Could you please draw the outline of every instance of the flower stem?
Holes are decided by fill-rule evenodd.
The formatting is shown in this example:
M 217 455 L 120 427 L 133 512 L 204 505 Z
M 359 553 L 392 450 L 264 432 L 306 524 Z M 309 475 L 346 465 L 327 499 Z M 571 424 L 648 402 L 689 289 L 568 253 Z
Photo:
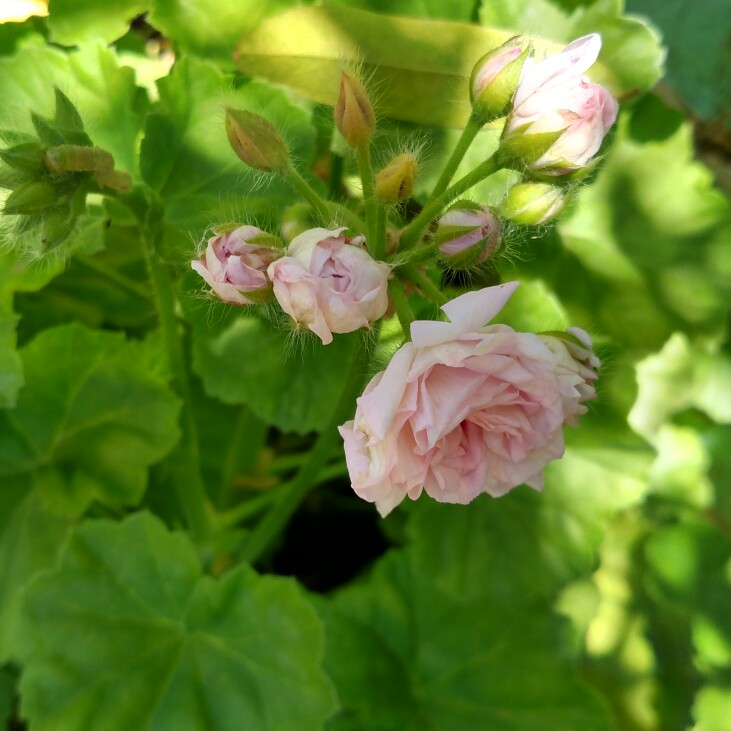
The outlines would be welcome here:
M 448 302 L 449 298 L 427 277 L 418 272 L 417 270 L 409 267 L 404 267 L 399 270 L 400 275 L 417 285 L 424 295 L 435 304 L 442 305 Z
M 193 414 L 188 374 L 175 308 L 175 297 L 171 274 L 154 249 L 154 239 L 149 228 L 143 226 L 142 235 L 146 261 L 154 292 L 160 326 L 175 389 L 183 401 L 181 425 L 182 435 L 181 441 L 170 459 L 174 483 L 187 525 L 194 540 L 203 543 L 210 538 L 212 531 L 209 509 L 200 468 L 200 457 L 196 426 Z
M 331 214 L 328 205 L 294 167 L 290 165 L 282 174 L 288 183 L 310 203 L 323 225 L 328 225 L 331 221 Z
M 427 202 L 427 204 L 439 196 L 446 190 L 467 150 L 476 136 L 483 126 L 482 122 L 478 121 L 474 114 L 471 114 L 454 149 L 441 174 Z
M 411 248 L 419 239 L 424 229 L 450 202 L 485 178 L 497 171 L 501 166 L 495 155 L 493 155 L 455 183 L 444 192 L 425 205 L 420 214 L 405 227 L 401 233 L 399 249 L 404 250 Z
M 389 292 L 398 318 L 402 329 L 406 338 L 410 339 L 410 325 L 415 320 L 415 316 L 409 304 L 402 285 L 397 279 L 393 279 L 389 284 Z
M 375 196 L 375 187 L 370 155 L 370 146 L 365 144 L 356 147 L 356 156 L 360 175 L 362 183 L 367 225 L 368 229 L 367 238 L 368 249 L 375 260 L 383 260 L 385 245 L 385 218 L 380 215 L 380 206 Z
M 354 346 L 341 396 L 326 426 L 319 435 L 307 460 L 287 487 L 278 492 L 280 497 L 263 519 L 254 529 L 243 549 L 241 556 L 243 560 L 253 564 L 266 552 L 287 523 L 302 501 L 317 483 L 326 461 L 331 457 L 333 449 L 339 439 L 337 426 L 354 411 L 355 400 L 362 387 L 364 369 L 360 349 Z

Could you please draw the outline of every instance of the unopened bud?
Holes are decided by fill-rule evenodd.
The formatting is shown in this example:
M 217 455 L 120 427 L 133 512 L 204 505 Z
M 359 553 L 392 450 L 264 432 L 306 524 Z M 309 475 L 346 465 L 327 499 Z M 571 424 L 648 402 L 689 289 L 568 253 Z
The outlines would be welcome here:
M 58 197 L 55 188 L 49 181 L 35 181 L 22 184 L 9 195 L 5 202 L 3 212 L 7 214 L 20 215 L 33 215 L 41 213 L 52 207 L 56 202 Z
M 440 257 L 451 269 L 466 269 L 481 264 L 494 254 L 500 244 L 501 224 L 497 217 L 487 208 L 468 201 L 459 201 L 450 208 L 439 220 L 435 236 L 435 240 L 438 246 Z
M 41 241 L 44 252 L 49 252 L 56 248 L 68 238 L 75 228 L 78 216 L 71 205 L 66 204 L 56 208 L 49 214 L 44 223 L 42 237 Z
M 27 174 L 36 175 L 42 174 L 45 170 L 44 160 L 45 148 L 37 142 L 27 142 L 19 144 L 7 149 L 0 151 L 0 158 L 5 164 L 14 169 Z
M 262 116 L 243 110 L 227 108 L 225 124 L 227 136 L 230 144 L 237 156 L 246 164 L 255 169 L 271 172 L 281 172 L 287 169 L 289 162 L 289 155 L 286 145 L 275 127 Z
M 368 144 L 372 137 L 375 129 L 375 115 L 370 101 L 366 92 L 358 80 L 348 74 L 343 72 L 341 76 L 339 96 L 334 111 L 334 118 L 337 128 L 351 147 L 356 148 Z
M 545 224 L 560 214 L 568 203 L 569 196 L 566 190 L 549 184 L 536 182 L 518 183 L 511 188 L 500 206 L 500 214 L 505 218 L 515 223 L 528 226 Z
M 526 60 L 532 53 L 530 45 L 524 49 L 520 44 L 520 39 L 516 35 L 501 46 L 489 52 L 478 61 L 473 70 L 470 81 L 470 94 L 474 112 L 481 121 L 487 122 L 507 114 L 512 104 L 513 96 L 519 84 L 521 71 Z
M 387 203 L 396 203 L 411 197 L 414 182 L 418 169 L 415 157 L 409 153 L 402 153 L 393 158 L 375 177 L 375 196 L 380 200 Z

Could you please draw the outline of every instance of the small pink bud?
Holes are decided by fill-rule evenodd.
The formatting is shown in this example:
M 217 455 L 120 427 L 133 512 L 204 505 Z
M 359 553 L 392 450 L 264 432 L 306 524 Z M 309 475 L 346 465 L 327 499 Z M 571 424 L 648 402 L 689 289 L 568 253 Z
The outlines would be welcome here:
M 369 144 L 375 129 L 375 115 L 368 96 L 360 82 L 352 76 L 343 72 L 341 76 L 339 96 L 334 111 L 334 117 L 337 128 L 350 146 L 354 148 Z
M 541 225 L 547 223 L 556 217 L 563 211 L 569 200 L 569 194 L 565 189 L 545 183 L 533 182 L 524 182 L 512 187 L 500 205 L 500 213 L 502 217 L 515 223 L 526 226 Z
M 473 69 L 470 81 L 470 93 L 474 112 L 482 121 L 487 122 L 502 116 L 508 112 L 516 89 L 518 85 L 522 68 L 532 51 L 529 45 L 524 49 L 520 44 L 520 39 L 516 35 L 501 46 L 491 51 L 480 59 Z
M 494 254 L 500 244 L 501 224 L 497 217 L 487 208 L 468 201 L 458 201 L 439 220 L 434 239 L 438 245 L 440 257 L 451 269 L 466 269 L 483 263 Z
M 606 134 L 616 119 L 618 108 L 617 102 L 603 86 L 591 82 L 583 74 L 597 59 L 601 45 L 601 37 L 596 33 L 579 39 L 570 44 L 560 53 L 538 63 L 527 60 L 513 100 L 513 109 L 507 119 L 501 144 L 501 158 L 507 164 L 524 166 L 534 172 L 547 176 L 559 176 L 573 173 L 589 165 L 599 149 Z
M 210 238 L 205 252 L 200 259 L 191 262 L 191 266 L 211 287 L 216 296 L 225 302 L 236 305 L 256 304 L 265 301 L 271 293 L 271 283 L 266 272 L 269 265 L 284 254 L 279 239 L 253 226 L 245 225 Z
M 228 108 L 226 112 L 225 126 L 228 139 L 233 150 L 244 163 L 255 169 L 271 172 L 281 172 L 287 169 L 289 162 L 289 154 L 286 146 L 279 133 L 271 123 L 262 116 L 243 110 Z

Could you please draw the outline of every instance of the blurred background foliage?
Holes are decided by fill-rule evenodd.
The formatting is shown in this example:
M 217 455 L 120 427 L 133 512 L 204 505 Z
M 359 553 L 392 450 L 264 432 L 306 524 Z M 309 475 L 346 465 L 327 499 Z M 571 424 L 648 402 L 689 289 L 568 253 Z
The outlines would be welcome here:
M 348 494 L 341 458 L 333 456 L 324 487 L 312 495 L 263 569 L 297 576 L 312 593 L 281 599 L 296 614 L 317 609 L 325 636 L 324 666 L 334 685 L 341 709 L 325 727 L 331 731 L 377 729 L 727 731 L 731 717 L 731 347 L 728 339 L 731 267 L 731 18 L 726 0 L 591 0 L 328 0 L 316 8 L 289 0 L 264 3 L 253 0 L 52 0 L 47 18 L 42 3 L 0 3 L 8 21 L 0 25 L 0 129 L 23 130 L 30 108 L 49 113 L 55 82 L 77 103 L 93 141 L 114 153 L 117 165 L 156 190 L 166 207 L 162 251 L 179 272 L 178 285 L 190 335 L 203 463 L 210 494 L 220 507 L 246 506 L 240 515 L 256 516 L 277 476 L 276 458 L 295 460 L 327 418 L 321 408 L 339 392 L 338 374 L 356 346 L 346 337 L 328 349 L 286 358 L 286 338 L 263 319 L 203 300 L 186 264 L 210 224 L 244 217 L 274 231 L 293 195 L 241 168 L 222 137 L 223 104 L 254 109 L 280 125 L 297 158 L 322 175 L 311 180 L 325 191 L 328 171 L 344 163 L 346 184 L 353 171 L 328 123 L 326 80 L 346 48 L 393 66 L 392 81 L 409 61 L 419 95 L 430 94 L 435 64 L 447 64 L 451 83 L 401 116 L 387 78 L 380 87 L 386 110 L 375 152 L 383 162 L 401 145 L 425 150 L 416 195 L 423 200 L 457 134 L 441 110 L 447 100 L 465 105 L 464 78 L 474 61 L 465 47 L 515 32 L 533 34 L 549 49 L 589 31 L 603 33 L 600 75 L 623 100 L 621 117 L 604 165 L 554 229 L 511 232 L 513 254 L 499 264 L 500 275 L 525 283 L 500 317 L 516 327 L 542 330 L 576 324 L 591 332 L 603 361 L 599 400 L 568 437 L 567 457 L 550 465 L 542 495 L 521 488 L 496 501 L 484 496 L 466 508 L 419 500 L 380 523 Z M 33 262 L 22 234 L 4 225 L 0 253 L 0 466 L 0 651 L 8 663 L 0 678 L 0 715 L 12 715 L 17 674 L 25 666 L 23 711 L 34 728 L 59 728 L 35 691 L 53 676 L 53 658 L 29 651 L 28 636 L 82 627 L 47 610 L 64 587 L 64 567 L 30 594 L 34 612 L 20 629 L 21 591 L 39 570 L 56 565 L 60 546 L 84 515 L 121 517 L 120 506 L 142 505 L 172 523 L 164 466 L 145 472 L 175 440 L 175 405 L 156 360 L 155 323 L 135 226 L 123 208 L 93 199 L 63 258 Z M 63 399 L 38 417 L 45 395 L 74 389 L 75 365 L 59 354 L 73 336 L 78 357 L 96 363 L 81 392 L 92 424 L 95 389 L 125 388 L 136 405 L 128 416 L 86 443 L 67 435 Z M 162 528 L 138 521 L 114 532 L 118 555 L 146 561 L 143 533 L 163 545 Z M 427 43 L 428 28 L 360 14 L 363 10 L 418 20 L 469 22 L 475 27 Z M 13 426 L 21 423 L 42 432 L 43 465 L 28 458 Z M 300 67 L 305 19 L 321 30 L 316 62 Z M 495 143 L 497 130 L 483 131 L 462 166 L 474 166 Z M 248 526 L 244 517 L 218 570 L 237 564 L 237 547 Z M 114 707 L 108 728 L 133 728 L 123 707 Z M 140 463 L 120 465 L 108 455 L 121 444 Z M 317 685 L 320 718 L 335 707 L 319 679 Z M 489 202 L 504 188 L 493 180 L 475 193 Z M 114 644 L 105 626 L 93 625 L 101 647 Z M 134 443 L 141 423 L 150 430 L 144 449 Z M 385 327 L 380 348 L 389 353 L 394 327 Z M 396 48 L 378 38 L 379 29 L 403 40 Z M 216 701 L 235 715 L 238 707 L 224 692 Z M 95 529 L 80 528 L 75 551 Z M 171 565 L 191 561 L 168 550 Z M 254 581 L 240 570 L 230 584 Z M 152 401 L 159 424 L 146 422 Z M 90 565 L 80 580 L 102 573 Z M 98 664 L 117 662 L 112 650 Z M 262 61 L 260 47 L 277 49 Z

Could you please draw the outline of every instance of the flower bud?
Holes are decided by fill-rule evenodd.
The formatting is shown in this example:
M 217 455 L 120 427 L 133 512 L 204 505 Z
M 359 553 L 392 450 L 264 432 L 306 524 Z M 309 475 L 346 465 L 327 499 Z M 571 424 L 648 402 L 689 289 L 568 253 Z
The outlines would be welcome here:
M 518 86 L 523 65 L 532 52 L 531 47 L 522 48 L 519 37 L 515 36 L 481 58 L 473 69 L 470 81 L 470 95 L 474 112 L 480 120 L 486 122 L 505 115 L 509 111 L 515 91 Z
M 500 213 L 502 217 L 515 223 L 529 226 L 546 224 L 560 214 L 568 203 L 569 195 L 566 189 L 557 187 L 546 183 L 530 182 L 524 182 L 512 187 L 500 205 Z
M 396 203 L 406 199 L 411 196 L 418 167 L 414 156 L 409 153 L 402 153 L 393 158 L 375 177 L 375 197 L 386 203 Z
M 226 131 L 229 142 L 236 155 L 246 164 L 255 169 L 271 172 L 281 172 L 287 169 L 289 162 L 289 154 L 286 146 L 278 131 L 271 123 L 262 116 L 243 110 L 237 110 L 227 107 L 225 123 Z
M 355 148 L 369 144 L 375 129 L 375 115 L 370 101 L 365 91 L 359 81 L 343 71 L 341 76 L 339 96 L 334 109 L 334 118 L 337 128 L 350 146 Z
M 206 250 L 199 260 L 192 261 L 191 266 L 211 287 L 218 298 L 230 304 L 239 305 L 256 304 L 267 300 L 271 293 L 271 282 L 266 272 L 268 266 L 284 254 L 279 239 L 254 226 L 246 225 L 219 234 L 209 239 Z
M 499 154 L 502 165 L 519 168 L 524 167 L 543 176 L 564 176 L 574 174 L 589 165 L 599 149 L 606 134 L 616 119 L 618 108 L 617 102 L 603 86 L 591 82 L 583 74 L 595 62 L 601 47 L 601 38 L 597 33 L 579 39 L 568 45 L 562 52 L 539 63 L 526 62 L 503 133 Z
M 586 412 L 587 408 L 583 403 L 596 397 L 594 382 L 598 379 L 597 371 L 600 365 L 600 361 L 593 352 L 591 339 L 585 331 L 579 328 L 573 327 L 564 332 L 546 332 L 538 334 L 542 340 L 557 357 L 557 365 L 555 372 L 559 380 L 565 416 L 564 423 L 574 426 L 578 425 L 578 416 Z
M 481 264 L 494 254 L 500 242 L 501 225 L 497 217 L 487 208 L 468 201 L 459 201 L 451 207 L 439 220 L 435 236 L 441 258 L 451 269 L 466 269 Z
M 44 181 L 36 181 L 20 184 L 8 197 L 5 202 L 3 212 L 12 215 L 34 215 L 44 212 L 56 204 L 58 197 L 56 190 L 50 182 Z

